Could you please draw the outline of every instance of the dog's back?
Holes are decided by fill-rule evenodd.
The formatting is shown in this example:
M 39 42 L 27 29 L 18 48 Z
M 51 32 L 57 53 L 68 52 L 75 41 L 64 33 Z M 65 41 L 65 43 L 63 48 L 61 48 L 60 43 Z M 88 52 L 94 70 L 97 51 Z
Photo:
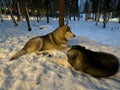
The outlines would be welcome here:
M 119 62 L 118 60 L 114 55 L 102 52 L 94 52 L 90 50 L 85 49 L 84 47 L 80 46 L 76 45 L 78 46 L 73 46 L 68 52 L 68 62 L 77 70 L 79 70 L 84 72 L 88 74 L 90 74 L 97 77 L 105 77 L 113 75 L 118 72 L 119 66 Z M 74 60 L 72 60 L 72 65 L 71 62 L 71 58 L 72 56 Z M 71 54 L 72 53 L 74 52 L 74 55 Z M 75 54 L 76 54 L 77 54 L 76 57 Z M 79 64 L 80 67 L 78 67 Z M 82 67 L 81 65 L 82 63 Z M 77 69 L 76 68 L 77 66 Z

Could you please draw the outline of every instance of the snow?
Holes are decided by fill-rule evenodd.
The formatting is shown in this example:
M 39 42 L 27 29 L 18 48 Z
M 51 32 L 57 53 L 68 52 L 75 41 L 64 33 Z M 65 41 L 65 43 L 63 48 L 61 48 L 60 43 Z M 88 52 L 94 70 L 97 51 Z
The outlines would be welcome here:
M 49 24 L 46 24 L 46 22 L 44 18 L 39 22 L 41 23 L 37 23 L 35 20 L 31 20 L 32 31 L 31 32 L 27 31 L 27 25 L 25 21 L 23 21 L 19 22 L 19 26 L 14 26 L 11 20 L 5 20 L 4 23 L 0 22 L 0 90 L 88 90 L 92 89 L 103 90 L 119 90 L 120 88 L 120 68 L 116 75 L 106 78 L 96 78 L 86 74 L 85 73 L 76 71 L 68 67 L 57 64 L 52 61 L 56 60 L 54 59 L 64 61 L 62 60 L 67 60 L 66 54 L 66 50 L 50 50 L 46 52 L 49 52 L 51 56 L 47 55 L 40 54 L 40 55 L 34 53 L 29 55 L 25 55 L 14 61 L 9 61 L 10 57 L 23 47 L 26 42 L 31 38 L 40 35 L 44 35 L 48 33 L 53 31 L 54 29 L 58 27 L 58 20 L 52 19 L 51 19 Z M 108 23 L 106 28 L 102 28 L 102 23 L 99 23 L 97 28 L 95 25 L 95 22 L 89 21 L 88 23 L 82 20 L 80 21 L 69 21 L 69 25 L 74 33 L 76 34 L 76 37 L 69 40 L 68 45 L 70 46 L 78 44 L 79 45 L 85 46 L 85 48 L 95 51 L 102 51 L 110 53 L 115 55 L 119 60 L 120 62 L 120 25 L 116 22 L 110 22 Z

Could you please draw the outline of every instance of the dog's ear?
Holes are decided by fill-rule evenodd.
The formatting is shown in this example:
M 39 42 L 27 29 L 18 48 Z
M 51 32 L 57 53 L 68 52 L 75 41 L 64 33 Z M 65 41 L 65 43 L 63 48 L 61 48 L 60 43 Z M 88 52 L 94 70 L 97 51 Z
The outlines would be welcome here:
M 68 27 L 67 23 L 65 26 L 64 24 L 65 29 L 66 31 Z

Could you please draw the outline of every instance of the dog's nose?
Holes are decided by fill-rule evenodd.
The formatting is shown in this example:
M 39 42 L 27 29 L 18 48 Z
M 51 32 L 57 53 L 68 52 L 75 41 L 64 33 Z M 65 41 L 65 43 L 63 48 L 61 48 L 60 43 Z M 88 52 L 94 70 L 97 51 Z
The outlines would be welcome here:
M 77 36 L 75 35 L 74 33 L 73 37 Z

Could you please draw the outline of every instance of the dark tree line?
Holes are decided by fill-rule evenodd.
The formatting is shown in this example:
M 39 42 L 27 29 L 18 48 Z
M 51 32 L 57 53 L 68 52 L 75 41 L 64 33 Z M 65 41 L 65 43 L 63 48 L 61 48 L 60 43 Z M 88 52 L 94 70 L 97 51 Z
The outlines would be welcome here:
M 95 22 L 96 20 L 96 26 L 98 25 L 99 19 L 102 14 L 103 18 L 103 27 L 106 27 L 106 25 L 110 17 L 111 11 L 113 15 L 113 17 L 118 17 L 119 19 L 119 24 L 120 22 L 120 0 L 0 0 L 0 13 L 9 14 L 10 14 L 13 21 L 16 26 L 18 25 L 17 22 L 18 20 L 19 21 L 23 18 L 25 18 L 27 22 L 29 32 L 32 29 L 30 25 L 29 16 L 36 16 L 37 18 L 37 20 L 38 24 L 41 18 L 41 17 L 45 16 L 46 18 L 47 23 L 49 23 L 49 17 L 59 17 L 59 20 L 61 20 L 59 26 L 65 25 L 64 24 L 64 17 L 68 19 L 66 20 L 71 20 L 71 17 L 73 17 L 73 20 L 76 20 L 76 17 L 79 21 L 81 14 L 81 13 L 85 13 L 85 18 L 86 22 L 87 20 L 92 18 Z M 15 14 L 17 17 L 17 21 L 15 20 Z M 91 12 L 93 16 L 91 18 Z M 2 17 L 1 20 L 2 21 L 3 21 Z
M 49 23 L 49 17 L 59 17 L 60 19 L 60 23 L 63 23 L 58 26 L 62 26 L 64 23 L 63 24 L 64 18 L 65 17 L 69 16 L 70 21 L 71 19 L 71 17 L 74 16 L 74 21 L 76 16 L 77 17 L 79 16 L 78 11 L 78 0 L 0 0 L 1 1 L 1 5 L 0 6 L 3 7 L 4 7 L 4 13 L 6 12 L 11 15 L 11 17 L 13 21 L 16 26 L 18 25 L 16 20 L 15 19 L 14 15 L 18 16 L 17 17 L 17 19 L 19 22 L 22 18 L 23 17 L 26 19 L 28 27 L 28 30 L 31 31 L 30 23 L 29 18 L 30 15 L 33 15 L 37 17 L 37 22 L 39 22 L 41 17 L 46 16 L 47 23 Z M 8 8 L 8 10 L 5 9 Z
M 84 7 L 84 12 L 86 13 L 86 17 L 85 20 L 87 20 L 91 18 L 90 14 L 92 13 L 93 15 L 92 19 L 95 21 L 96 21 L 96 27 L 99 21 L 100 16 L 102 15 L 103 21 L 103 26 L 105 29 L 107 22 L 108 22 L 112 12 L 112 17 L 118 17 L 119 19 L 119 24 L 120 22 L 120 0 L 86 0 Z

